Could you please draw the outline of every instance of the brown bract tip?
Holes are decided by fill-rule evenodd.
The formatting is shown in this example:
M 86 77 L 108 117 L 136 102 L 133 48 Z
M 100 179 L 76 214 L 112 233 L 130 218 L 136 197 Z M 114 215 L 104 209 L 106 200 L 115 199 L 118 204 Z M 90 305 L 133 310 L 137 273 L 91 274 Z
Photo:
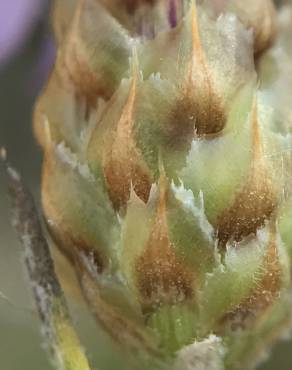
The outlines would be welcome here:
M 66 39 L 61 48 L 60 56 L 56 66 L 58 75 L 60 75 L 67 88 L 72 88 L 75 94 L 78 99 L 85 99 L 86 103 L 89 108 L 94 108 L 96 105 L 98 97 L 102 97 L 107 100 L 112 94 L 110 83 L 104 79 L 101 70 L 99 75 L 97 71 L 93 70 L 89 63 L 90 51 L 88 51 L 88 55 L 86 55 L 86 46 L 83 45 L 82 30 L 86 25 L 86 18 L 91 14 L 97 13 L 99 9 L 95 9 L 97 4 L 93 1 L 80 1 L 76 9 L 73 20 Z
M 209 66 L 201 43 L 198 24 L 198 20 L 196 6 L 192 2 L 191 15 L 191 46 L 190 59 L 188 63 L 183 81 L 180 87 L 181 91 L 176 104 L 171 114 L 170 123 L 174 126 L 184 127 L 182 132 L 186 132 L 192 138 L 196 135 L 201 136 L 218 133 L 223 129 L 226 121 L 226 116 L 223 99 L 217 92 Z M 174 129 L 170 131 L 177 132 Z
M 175 303 L 192 297 L 193 293 L 192 274 L 184 264 L 174 252 L 174 247 L 169 239 L 168 232 L 166 209 L 166 205 L 168 196 L 168 189 L 165 174 L 162 174 L 159 181 L 159 196 L 156 213 L 152 223 L 150 235 L 146 243 L 144 252 L 137 260 L 135 265 L 137 285 L 142 300 L 145 305 L 158 305 L 162 303 Z
M 137 73 L 134 74 L 129 94 L 124 106 L 119 120 L 116 127 L 116 130 L 107 141 L 103 153 L 103 169 L 109 195 L 114 206 L 117 210 L 126 205 L 127 201 L 129 200 L 131 187 L 140 198 L 146 203 L 148 199 L 152 182 L 150 172 L 141 155 L 136 145 L 133 131 L 134 119 L 133 115 L 136 96 L 137 78 Z
M 270 218 L 275 208 L 277 203 L 272 183 L 269 176 L 262 151 L 261 141 L 258 122 L 257 110 L 257 106 L 255 101 L 251 115 L 252 154 L 251 165 L 250 172 L 245 184 L 236 195 L 231 206 L 227 209 L 218 217 L 217 230 L 217 235 L 221 245 L 225 246 L 228 240 L 234 240 L 239 241 L 243 238 L 251 234 L 255 234 L 258 228 L 264 225 L 265 221 Z
M 279 296 L 282 284 L 282 273 L 279 258 L 277 244 L 276 231 L 275 224 L 269 228 L 269 239 L 262 267 L 263 274 L 261 278 L 256 282 L 256 286 L 250 292 L 246 298 L 238 305 L 225 315 L 221 322 L 224 323 L 229 322 L 233 330 L 240 328 L 243 329 L 252 324 L 254 320 L 265 314 L 268 309 L 275 301 Z
M 99 273 L 107 266 L 108 260 L 102 252 L 102 247 L 97 251 L 97 246 L 93 244 L 91 237 L 80 227 L 73 226 L 74 220 L 74 216 L 73 212 L 71 217 L 63 211 L 64 204 L 61 204 L 61 200 L 64 202 L 63 198 L 67 189 L 60 188 L 62 182 L 60 178 L 56 176 L 56 166 L 53 147 L 49 150 L 46 150 L 45 155 L 43 168 L 41 185 L 42 193 L 42 205 L 48 229 L 52 238 L 62 253 L 72 262 L 74 261 L 76 250 L 83 251 L 86 255 L 90 255 L 95 262 Z

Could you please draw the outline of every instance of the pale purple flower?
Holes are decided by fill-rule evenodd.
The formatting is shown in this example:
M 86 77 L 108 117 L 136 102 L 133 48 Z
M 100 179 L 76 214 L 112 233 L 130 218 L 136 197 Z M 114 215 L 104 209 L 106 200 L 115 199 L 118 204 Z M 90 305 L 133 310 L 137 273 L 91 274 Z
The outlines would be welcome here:
M 21 50 L 25 43 L 29 38 L 37 23 L 46 8 L 47 0 L 0 0 L 0 65 L 7 62 L 14 54 Z

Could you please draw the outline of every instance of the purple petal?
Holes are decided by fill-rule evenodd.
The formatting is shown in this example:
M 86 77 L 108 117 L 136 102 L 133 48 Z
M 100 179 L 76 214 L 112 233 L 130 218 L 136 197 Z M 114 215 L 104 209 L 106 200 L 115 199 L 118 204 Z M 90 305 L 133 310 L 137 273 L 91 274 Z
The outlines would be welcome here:
M 21 48 L 30 35 L 37 21 L 41 15 L 46 4 L 46 0 L 0 0 L 0 64 L 4 63 L 15 53 Z
M 176 27 L 177 23 L 177 11 L 176 4 L 175 0 L 169 0 L 169 9 L 168 13 L 169 23 L 171 27 Z

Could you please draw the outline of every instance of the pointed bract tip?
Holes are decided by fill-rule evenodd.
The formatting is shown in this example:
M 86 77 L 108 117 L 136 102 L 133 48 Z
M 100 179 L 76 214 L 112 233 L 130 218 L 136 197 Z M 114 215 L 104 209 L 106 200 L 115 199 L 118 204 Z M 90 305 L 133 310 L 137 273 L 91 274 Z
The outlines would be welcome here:
M 197 6 L 195 1 L 192 1 L 191 4 L 190 13 L 191 11 L 191 26 L 192 38 L 193 48 L 193 52 L 201 52 L 202 50 L 200 35 L 199 30 L 198 19 Z
M 137 87 L 137 71 L 133 71 L 133 74 L 131 83 L 127 100 L 126 101 L 124 106 L 119 120 L 117 126 L 118 133 L 124 138 L 125 136 L 125 132 L 127 139 L 131 134 L 131 130 L 134 123 L 134 121 L 133 117 L 135 101 L 137 92 L 136 93 Z M 128 130 L 123 133 L 124 130 Z
M 158 184 L 159 194 L 159 205 L 158 210 L 161 212 L 165 212 L 166 205 L 167 199 L 168 186 L 167 185 L 167 179 L 165 173 L 166 172 L 162 173 L 161 172 Z
M 131 72 L 133 77 L 138 75 L 139 71 L 139 59 L 138 55 L 137 46 L 135 42 L 132 47 L 131 67 Z
M 258 119 L 258 106 L 257 95 L 255 95 L 252 106 L 251 117 L 251 122 L 252 128 L 251 126 L 252 132 L 252 148 L 253 152 L 254 160 L 260 160 L 262 157 L 262 149 L 261 144 L 260 131 Z

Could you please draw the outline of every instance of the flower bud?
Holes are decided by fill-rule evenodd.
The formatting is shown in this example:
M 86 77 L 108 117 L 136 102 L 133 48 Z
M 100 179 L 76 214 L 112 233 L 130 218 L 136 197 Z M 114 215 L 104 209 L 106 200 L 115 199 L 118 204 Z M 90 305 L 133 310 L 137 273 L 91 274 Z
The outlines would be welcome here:
M 116 341 L 139 361 L 140 356 L 149 360 L 153 369 L 171 368 L 174 357 L 189 353 L 191 348 L 204 348 L 209 342 L 216 351 L 215 358 L 228 369 L 232 370 L 245 361 L 254 362 L 291 318 L 291 245 L 289 236 L 291 187 L 291 141 L 288 120 L 289 107 L 280 100 L 279 89 L 291 96 L 288 76 L 290 57 L 288 50 L 277 60 L 274 47 L 263 55 L 275 36 L 275 11 L 270 1 L 249 2 L 243 6 L 238 1 L 216 2 L 225 13 L 216 19 L 194 1 L 105 1 L 84 0 L 75 5 L 73 16 L 68 13 L 66 32 L 60 43 L 56 65 L 43 95 L 37 104 L 35 126 L 37 135 L 45 153 L 42 187 L 43 208 L 52 236 L 71 261 L 80 282 L 83 294 L 98 322 Z M 265 58 L 269 59 L 273 73 L 266 78 L 264 70 Z M 253 62 L 256 52 L 258 73 Z

